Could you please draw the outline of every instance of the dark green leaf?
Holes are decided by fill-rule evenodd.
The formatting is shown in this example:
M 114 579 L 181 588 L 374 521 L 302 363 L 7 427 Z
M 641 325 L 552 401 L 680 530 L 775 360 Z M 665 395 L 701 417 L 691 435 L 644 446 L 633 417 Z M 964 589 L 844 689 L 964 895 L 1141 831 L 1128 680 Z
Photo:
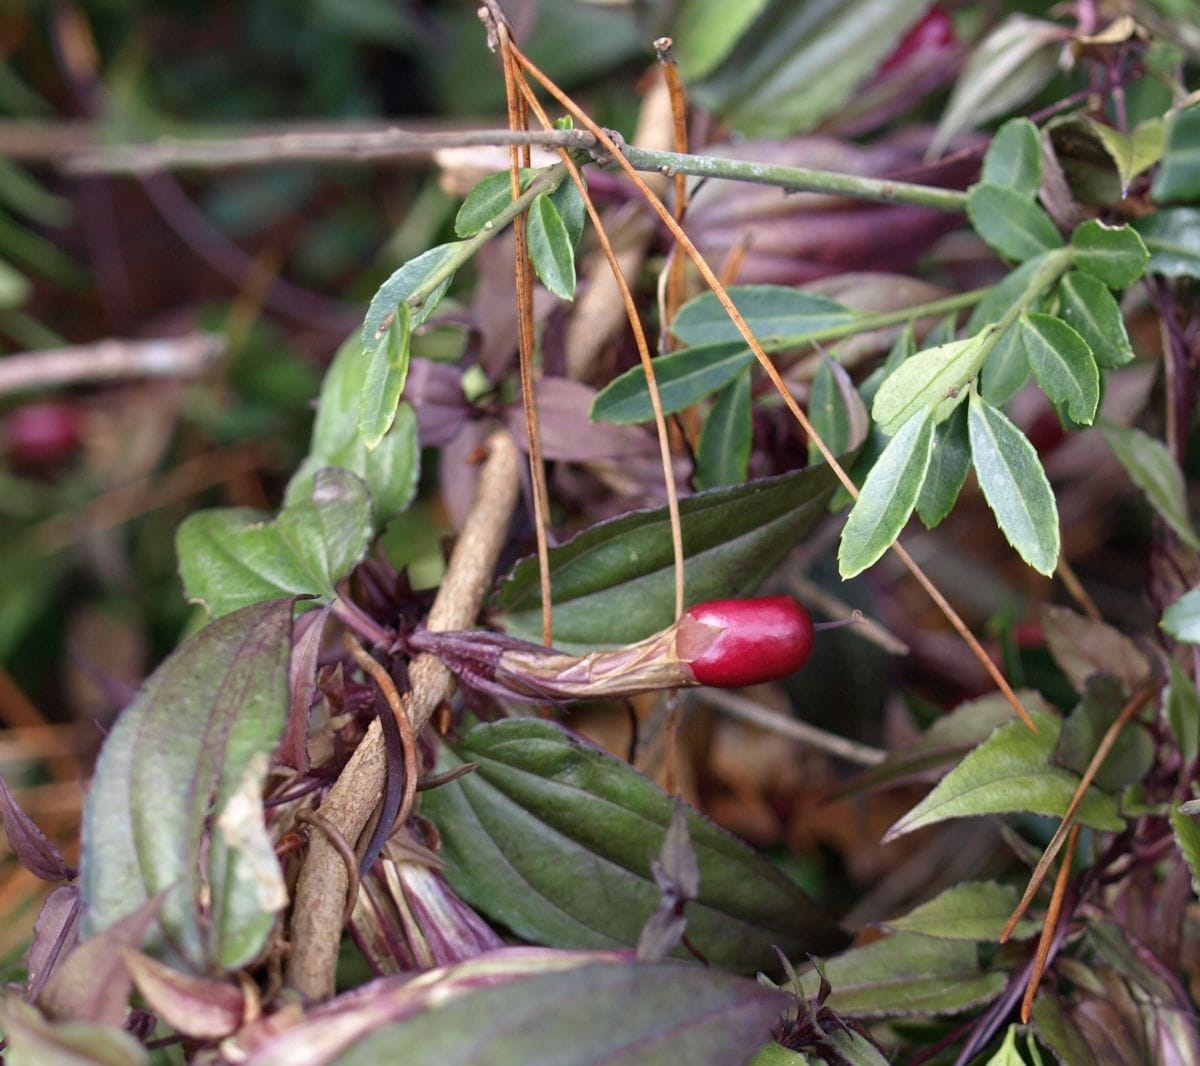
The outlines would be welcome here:
M 697 447 L 695 477 L 697 488 L 704 489 L 740 484 L 746 480 L 751 446 L 752 419 L 750 387 L 750 371 L 747 367 L 720 394 L 705 422 Z
M 449 880 L 468 903 L 524 938 L 554 947 L 607 948 L 636 946 L 645 921 L 658 909 L 661 894 L 654 882 L 650 863 L 661 848 L 674 806 L 673 799 L 628 764 L 582 742 L 556 724 L 534 719 L 517 719 L 476 727 L 451 751 L 444 751 L 438 767 L 448 769 L 468 761 L 481 763 L 477 771 L 426 794 L 422 810 L 438 827 Z M 748 972 L 775 968 L 773 944 L 791 954 L 828 951 L 844 942 L 844 935 L 799 887 L 742 843 L 688 807 L 686 824 L 700 867 L 700 896 L 687 905 L 688 937 L 716 966 Z
M 1004 813 L 1025 812 L 1061 817 L 1069 805 L 1080 780 L 1078 775 L 1054 765 L 1051 761 L 1062 723 L 1056 716 L 1027 707 L 1037 729 L 1036 733 L 1018 720 L 1002 726 L 951 770 L 928 796 L 890 828 L 883 840 L 889 841 L 907 833 L 952 818 Z M 1078 822 L 1104 831 L 1116 831 L 1124 827 L 1115 799 L 1090 787 L 1078 809 Z
M 181 524 L 175 536 L 180 572 L 188 599 L 204 604 L 215 618 L 248 605 L 286 595 L 313 595 L 332 600 L 336 582 L 345 577 L 365 553 L 373 537 L 369 493 L 360 478 L 341 468 L 326 468 L 315 473 L 311 498 L 285 507 L 273 522 L 263 513 L 246 508 L 221 508 L 194 513 Z
M 1028 380 L 1031 369 L 1025 347 L 1022 342 L 1022 333 L 1019 322 L 1015 322 L 1000 333 L 982 368 L 980 375 L 979 390 L 984 399 L 995 406 L 1003 406 Z
M 811 386 L 808 410 L 808 416 L 816 432 L 836 456 L 856 449 L 863 443 L 870 428 L 870 421 L 862 400 L 844 366 L 824 354 Z M 810 464 L 822 461 L 821 454 L 814 441 L 810 439 L 808 446 Z
M 411 313 L 407 303 L 401 302 L 381 342 L 375 346 L 368 363 L 359 399 L 359 434 L 368 451 L 374 451 L 392 425 L 407 376 L 409 365 L 411 330 L 410 325 Z
M 472 237 L 480 231 L 503 210 L 512 203 L 510 171 L 505 170 L 490 175 L 475 185 L 463 202 L 455 218 L 455 233 L 459 238 Z M 531 169 L 521 169 L 519 179 L 522 191 L 526 188 L 539 171 Z
M 1038 1036 L 1053 1052 L 1061 1063 L 1065 1064 L 1090 1062 L 1094 1058 L 1094 1054 L 1066 1008 L 1066 1004 L 1056 992 L 1048 991 L 1035 999 L 1032 1011 L 1032 1017 Z
M 529 256 L 537 276 L 550 292 L 564 300 L 573 300 L 576 280 L 573 243 L 563 220 L 554 204 L 545 193 L 535 198 L 528 211 L 527 234 Z
M 1150 254 L 1146 271 L 1170 277 L 1200 277 L 1200 208 L 1179 207 L 1161 210 L 1136 222 L 1134 226 L 1142 238 Z
M 261 799 L 268 757 L 281 737 L 288 703 L 288 669 L 294 601 L 288 599 L 252 606 L 214 622 L 184 643 L 156 670 L 107 736 L 85 805 L 81 883 L 86 935 L 96 935 L 136 909 L 157 892 L 166 894 L 151 937 L 169 961 L 194 972 L 221 972 L 243 966 L 261 951 L 288 896 L 265 825 Z
M 794 338 L 798 345 L 806 335 L 851 322 L 856 313 L 829 298 L 786 286 L 764 285 L 732 286 L 727 292 L 759 342 L 781 338 Z M 689 345 L 709 344 L 722 341 L 745 342 L 712 292 L 706 292 L 685 303 L 672 320 L 671 331 L 680 342 Z
M 1151 188 L 1152 198 L 1158 202 L 1194 202 L 1200 199 L 1200 105 L 1193 105 L 1175 113 L 1170 119 L 1163 162 Z
M 587 213 L 583 197 L 573 181 L 569 176 L 550 194 L 550 200 L 560 215 L 573 248 L 577 247 L 582 237 Z
M 1180 597 L 1167 608 L 1160 623 L 1161 628 L 1175 639 L 1195 644 L 1200 644 L 1200 588 L 1195 588 Z
M 961 404 L 948 419 L 940 424 L 935 430 L 932 455 L 916 506 L 920 518 L 927 528 L 932 529 L 941 523 L 953 508 L 970 469 L 971 459 L 966 407 Z
M 666 508 L 634 513 L 596 525 L 550 551 L 556 644 L 577 647 L 636 642 L 673 622 L 673 556 Z M 819 467 L 726 489 L 711 490 L 680 501 L 689 602 L 751 594 L 777 563 L 800 541 L 824 513 L 836 482 L 828 467 Z M 499 601 L 506 630 L 532 639 L 541 635 L 538 565 L 533 557 L 523 560 L 501 586 Z
M 1120 681 L 1111 675 L 1098 674 L 1089 679 L 1082 703 L 1072 711 L 1063 724 L 1054 760 L 1066 768 L 1082 774 L 1092 759 L 1105 733 L 1117 718 L 1125 702 L 1126 694 Z M 1153 739 L 1145 728 L 1135 720 L 1124 727 L 1094 778 L 1095 786 L 1105 792 L 1118 793 L 1130 785 L 1143 779 L 1153 764 L 1155 752 Z
M 993 882 L 969 882 L 955 885 L 901 917 L 881 923 L 896 931 L 920 934 L 941 939 L 998 942 L 1007 921 L 1019 902 L 1020 893 L 1015 886 Z M 1035 935 L 1040 927 L 1031 919 L 1023 919 L 1014 931 L 1018 939 Z
M 1170 682 L 1165 694 L 1166 718 L 1172 732 L 1184 766 L 1191 766 L 1200 750 L 1200 694 L 1195 683 L 1172 658 L 1169 662 L 1170 672 Z
M 362 330 L 362 343 L 365 350 L 373 352 L 402 300 L 408 302 L 411 313 L 411 327 L 416 327 L 435 309 L 448 287 L 462 255 L 463 242 L 453 242 L 432 248 L 404 264 L 385 281 L 370 302 Z
M 1010 188 L 1031 200 L 1036 194 L 1041 182 L 1042 165 L 1040 136 L 1036 126 L 1026 118 L 1017 118 L 1004 123 L 997 132 L 985 155 L 981 180 L 986 183 Z
M 968 338 L 921 351 L 904 361 L 884 381 L 876 393 L 872 408 L 872 416 L 886 434 L 894 434 L 916 413 L 930 407 L 935 408 L 938 421 L 948 416 L 961 399 L 961 390 L 974 378 L 987 355 L 986 342 L 992 330 L 986 327 L 984 331 Z
M 1100 379 L 1095 359 L 1086 342 L 1077 332 L 1059 318 L 1038 312 L 1030 312 L 1019 317 L 1021 342 L 1039 384 L 1048 397 L 1056 404 L 1064 404 L 1071 418 L 1086 425 L 1094 419 L 1100 397 Z
M 1101 423 L 1100 428 L 1105 440 L 1118 460 L 1157 512 L 1185 543 L 1200 551 L 1200 539 L 1194 531 L 1188 514 L 1186 492 L 1183 474 L 1163 443 L 1140 430 L 1111 423 Z
M 933 438 L 933 408 L 924 411 L 913 415 L 890 441 L 868 475 L 842 533 L 839 554 L 839 571 L 843 579 L 853 577 L 874 563 L 894 542 L 910 516 L 918 498 L 930 460 Z
M 724 342 L 683 349 L 653 360 L 655 378 L 664 412 L 669 413 L 683 410 L 725 387 L 754 362 L 754 355 L 740 342 Z M 590 415 L 591 420 L 623 424 L 650 421 L 653 416 L 645 372 L 639 364 L 614 379 L 596 396 Z
M 884 1017 L 923 1014 L 954 1014 L 994 998 L 1006 984 L 1005 974 L 982 972 L 975 944 L 937 939 L 913 934 L 899 933 L 827 960 L 822 968 L 833 989 L 824 1005 L 837 1013 L 853 1017 Z M 818 993 L 819 976 L 814 970 L 800 976 L 801 994 L 811 998 Z
M 968 213 L 974 229 L 992 248 L 1010 260 L 1020 262 L 1062 246 L 1062 238 L 1050 217 L 1038 206 L 1015 190 L 1002 186 L 980 183 L 970 189 L 968 203 Z
M 1057 564 L 1060 543 L 1058 516 L 1054 495 L 1033 446 L 1002 412 L 977 396 L 971 396 L 968 418 L 973 462 L 979 484 L 1002 532 L 1026 562 L 1041 573 L 1052 574 Z
M 1125 288 L 1141 277 L 1146 267 L 1149 256 L 1146 246 L 1136 231 L 1127 225 L 1112 228 L 1097 220 L 1088 220 L 1077 227 L 1071 238 L 1074 265 L 1112 288 Z
M 1172 804 L 1170 811 L 1170 821 L 1177 845 L 1186 862 L 1192 878 L 1193 891 L 1200 892 L 1200 826 L 1194 817 L 1183 812 L 1177 804 Z
M 1060 282 L 1058 293 L 1060 302 L 1059 314 L 1087 343 L 1100 367 L 1115 368 L 1125 365 L 1133 360 L 1134 356 L 1120 308 L 1107 286 L 1091 275 L 1077 270 L 1069 272 Z

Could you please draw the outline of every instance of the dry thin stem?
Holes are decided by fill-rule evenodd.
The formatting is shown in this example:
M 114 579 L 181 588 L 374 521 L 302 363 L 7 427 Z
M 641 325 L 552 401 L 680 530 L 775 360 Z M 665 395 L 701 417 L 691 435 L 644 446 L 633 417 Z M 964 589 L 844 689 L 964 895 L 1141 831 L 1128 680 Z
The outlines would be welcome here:
M 672 50 L 672 39 L 664 36 L 654 42 L 657 57 L 663 73 L 671 104 L 674 150 L 679 153 L 688 153 L 688 135 L 686 117 L 686 98 L 677 63 Z M 683 301 L 685 278 L 685 261 L 676 248 L 672 253 L 668 266 L 663 332 L 663 337 L 669 341 L 669 326 Z M 687 208 L 686 176 L 678 171 L 674 176 L 673 218 L 681 225 Z
M 345 646 L 362 670 L 371 676 L 383 695 L 396 722 L 402 743 L 403 754 L 404 788 L 401 803 L 395 818 L 395 825 L 403 825 L 411 813 L 418 783 L 417 743 L 412 724 L 393 679 L 385 668 L 364 649 L 351 633 L 347 632 L 343 637 Z
M 482 470 L 474 503 L 455 547 L 426 625 L 433 631 L 458 630 L 472 626 L 491 581 L 519 492 L 520 456 L 509 434 L 500 432 L 488 439 L 489 454 Z M 290 929 L 291 952 L 287 965 L 287 983 L 310 1000 L 321 1000 L 333 993 L 336 962 L 349 881 L 346 867 L 334 847 L 323 838 L 313 838 L 305 857 L 294 896 Z M 383 792 L 386 770 L 386 755 L 381 725 L 374 721 L 319 809 L 323 818 L 348 840 L 358 841 Z M 402 701 L 417 736 L 442 702 L 454 689 L 454 676 L 434 657 L 423 653 L 412 660 L 409 670 L 411 689 Z
M 728 316 L 753 352 L 758 362 L 786 405 L 853 499 L 859 498 L 857 487 L 812 425 L 722 285 L 705 260 L 653 191 L 643 180 L 605 131 L 595 123 L 556 85 L 514 46 L 514 53 L 520 65 L 579 122 L 592 132 L 636 186 L 643 197 L 659 216 L 702 275 Z M 1020 717 L 1030 729 L 1036 731 L 1036 727 L 1011 687 L 961 618 L 916 562 L 897 540 L 891 547 L 967 644 Z
M 1057 830 L 1047 845 L 1041 858 L 1032 873 L 1024 894 L 1001 933 L 1001 943 L 1006 942 L 1025 913 L 1044 880 L 1052 863 L 1067 837 L 1076 814 L 1086 792 L 1123 729 L 1154 692 L 1156 687 L 1152 682 L 1140 687 L 1125 705 L 1103 736 L 1085 771 Z
M 193 377 L 202 374 L 213 366 L 224 350 L 225 341 L 217 335 L 195 333 L 178 337 L 147 340 L 106 340 L 92 344 L 6 356 L 0 363 L 0 396 L 22 391 L 89 382 L 117 381 L 149 377 Z
M 1056 570 L 1058 576 L 1070 595 L 1089 618 L 1098 622 L 1103 620 L 1099 609 L 1071 567 L 1064 553 L 1060 552 Z
M 671 530 L 674 559 L 675 597 L 675 617 L 681 617 L 685 600 L 685 574 L 681 524 L 679 516 L 678 500 L 665 416 L 662 408 L 655 374 L 644 329 L 630 290 L 600 216 L 575 163 L 564 148 L 561 152 L 562 161 L 581 196 L 620 293 L 633 334 L 647 382 L 660 450 Z M 543 125 L 551 125 L 547 114 L 529 87 L 520 79 L 522 90 L 529 105 Z M 520 52 L 511 45 L 515 55 L 520 59 Z
M 1047 962 L 1061 913 L 1080 829 L 1078 824 L 1071 828 L 1061 868 L 1058 874 L 1044 924 L 1037 947 L 1029 979 L 1021 1005 L 1020 1016 L 1023 1024 L 1028 1024 L 1034 998 L 1046 969 Z

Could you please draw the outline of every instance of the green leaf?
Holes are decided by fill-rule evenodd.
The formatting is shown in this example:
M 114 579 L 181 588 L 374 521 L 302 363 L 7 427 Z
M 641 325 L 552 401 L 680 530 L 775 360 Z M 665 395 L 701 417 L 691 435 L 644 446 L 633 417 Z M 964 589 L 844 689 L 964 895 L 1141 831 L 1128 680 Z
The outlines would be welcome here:
M 887 1017 L 932 1014 L 954 1014 L 994 998 L 1007 983 L 1004 973 L 983 973 L 975 944 L 926 937 L 914 934 L 900 933 L 861 947 L 857 947 L 826 961 L 822 967 L 833 990 L 823 1005 L 839 1014 L 854 1017 Z M 820 977 L 814 969 L 799 977 L 801 994 L 810 999 L 818 993 Z
M 1167 608 L 1160 623 L 1160 627 L 1175 639 L 1194 644 L 1200 644 L 1200 588 L 1194 588 L 1177 599 Z
M 1194 531 L 1188 513 L 1186 491 L 1183 474 L 1163 443 L 1136 428 L 1102 422 L 1099 427 L 1106 442 L 1138 488 L 1144 493 L 1154 509 L 1185 543 L 1200 551 L 1200 539 Z
M 1191 873 L 1193 891 L 1200 893 L 1200 826 L 1192 816 L 1183 812 L 1178 804 L 1172 804 L 1170 811 L 1170 821 L 1177 846 L 1184 858 Z
M 579 190 L 569 175 L 549 196 L 552 203 L 562 220 L 573 248 L 577 247 L 582 237 L 587 214 L 585 203 Z
M 673 48 L 681 77 L 688 83 L 699 80 L 712 71 L 736 46 L 740 38 L 766 6 L 766 0 L 749 0 L 733 5 L 713 4 L 705 0 L 684 0 L 677 8 L 672 22 Z
M 961 399 L 960 392 L 977 374 L 987 354 L 986 342 L 992 330 L 986 327 L 983 331 L 963 340 L 955 341 L 919 352 L 906 360 L 886 378 L 875 394 L 871 415 L 885 433 L 893 434 L 916 413 L 930 407 L 936 408 L 938 421 L 948 416 Z
M 929 408 L 912 416 L 889 442 L 868 475 L 842 533 L 839 554 L 839 573 L 844 580 L 853 577 L 874 563 L 894 542 L 910 516 L 918 498 L 930 460 L 933 440 L 933 409 Z
M 1028 380 L 1031 369 L 1025 347 L 1022 341 L 1022 331 L 1019 322 L 1014 322 L 1000 333 L 989 354 L 980 372 L 979 391 L 983 398 L 995 406 L 1003 406 Z
M 1048 83 L 1057 70 L 1057 57 L 1066 32 L 1061 26 L 1014 14 L 998 26 L 974 49 L 960 73 L 949 102 L 931 142 L 928 154 L 932 157 L 941 155 L 957 135 L 1018 107 Z
M 539 279 L 550 292 L 564 300 L 573 300 L 576 280 L 573 242 L 557 209 L 545 193 L 535 198 L 529 209 L 527 225 L 527 237 L 530 260 Z
M 654 373 L 664 413 L 671 413 L 685 409 L 724 388 L 755 361 L 753 355 L 741 341 L 699 345 L 653 359 Z M 653 417 L 645 371 L 639 365 L 618 376 L 597 394 L 590 413 L 590 420 L 624 424 L 650 421 Z
M 1054 760 L 1066 768 L 1082 774 L 1090 763 L 1105 733 L 1116 720 L 1125 702 L 1126 694 L 1120 680 L 1110 675 L 1098 674 L 1088 680 L 1083 700 L 1064 721 Z M 1094 785 L 1105 792 L 1119 793 L 1132 784 L 1143 779 L 1153 765 L 1155 750 L 1153 739 L 1143 725 L 1135 720 L 1123 729 L 1095 775 Z
M 475 185 L 462 203 L 456 216 L 454 226 L 456 235 L 461 238 L 471 237 L 478 233 L 502 211 L 512 203 L 510 171 L 505 170 L 490 175 Z M 523 191 L 537 174 L 537 170 L 521 168 L 519 178 L 520 186 Z
M 454 242 L 434 247 L 404 264 L 385 281 L 370 302 L 361 334 L 363 349 L 373 352 L 401 302 L 408 302 L 411 315 L 410 327 L 414 328 L 426 319 L 437 306 L 449 285 L 460 261 L 465 242 Z
M 525 939 L 555 947 L 599 949 L 636 946 L 643 924 L 658 908 L 661 898 L 650 864 L 659 852 L 675 806 L 673 799 L 628 764 L 582 742 L 556 724 L 534 719 L 515 719 L 475 727 L 452 751 L 444 750 L 438 768 L 450 769 L 469 761 L 481 763 L 476 771 L 425 795 L 422 810 L 438 827 L 450 883 L 468 903 Z M 687 904 L 688 937 L 716 966 L 746 972 L 776 968 L 773 944 L 792 954 L 829 951 L 846 941 L 838 926 L 773 865 L 690 808 L 685 808 L 687 828 L 700 868 L 699 897 Z
M 847 324 L 855 318 L 855 312 L 831 299 L 790 287 L 771 285 L 732 286 L 727 292 L 753 334 L 760 342 L 782 338 L 794 338 L 796 344 L 802 343 L 804 337 L 815 332 Z M 721 341 L 745 343 L 742 337 L 712 292 L 706 292 L 689 301 L 680 308 L 672 322 L 671 332 L 681 343 L 691 345 L 710 344 Z
M 1033 732 L 1020 720 L 1003 725 L 944 777 L 937 787 L 923 800 L 890 828 L 884 838 L 885 842 L 927 826 L 958 817 L 1024 812 L 1061 817 L 1070 803 L 1080 780 L 1078 775 L 1054 765 L 1051 761 L 1062 723 L 1055 715 L 1027 707 L 1038 732 Z M 1105 831 L 1117 831 L 1125 826 L 1114 798 L 1089 787 L 1077 812 L 1078 822 Z
M 309 453 L 288 483 L 284 498 L 285 508 L 304 502 L 312 495 L 314 475 L 325 467 L 339 467 L 355 474 L 365 482 L 371 494 L 376 525 L 380 526 L 407 507 L 415 494 L 419 473 L 420 449 L 414 410 L 406 403 L 399 403 L 391 428 L 374 450 L 368 450 L 358 431 L 359 399 L 363 389 L 368 359 L 356 333 L 341 346 L 327 372 L 321 390 Z
M 1058 288 L 1060 317 L 1079 333 L 1088 345 L 1100 367 L 1109 369 L 1124 366 L 1133 360 L 1134 356 L 1120 307 L 1107 286 L 1090 274 L 1075 270 L 1067 274 L 1061 281 Z
M 969 317 L 965 327 L 966 333 L 977 333 L 986 326 L 998 322 L 1011 307 L 1026 291 L 1034 275 L 1041 269 L 1047 258 L 1044 254 L 1024 262 L 1008 273 L 997 285 L 992 288 L 976 306 Z
M 1165 695 L 1166 719 L 1171 729 L 1184 766 L 1190 766 L 1195 760 L 1200 749 L 1200 694 L 1195 683 L 1172 658 L 1169 662 L 1170 680 Z
M 1071 418 L 1086 425 L 1094 419 L 1100 397 L 1100 379 L 1095 359 L 1085 340 L 1073 329 L 1059 318 L 1038 312 L 1022 314 L 1019 321 L 1021 342 L 1040 387 L 1055 404 L 1065 404 Z
M 1009 1025 L 1002 1045 L 984 1066 L 1025 1066 L 1025 1060 L 1016 1044 L 1016 1038 L 1019 1026 L 1014 1023 Z
M 996 133 L 985 155 L 981 180 L 985 183 L 1009 188 L 1030 199 L 1034 197 L 1041 183 L 1042 165 L 1040 135 L 1036 126 L 1027 118 L 1016 118 L 1004 123 Z
M 285 595 L 314 595 L 327 600 L 335 597 L 334 587 L 364 555 L 373 537 L 369 494 L 361 480 L 346 470 L 331 467 L 315 473 L 311 498 L 286 507 L 273 522 L 264 513 L 245 508 L 223 508 L 194 513 L 181 524 L 175 538 L 181 573 L 187 598 L 204 604 L 215 618 L 246 606 Z
M 705 422 L 697 447 L 695 477 L 697 488 L 704 489 L 740 484 L 746 480 L 751 447 L 752 419 L 750 385 L 750 371 L 747 367 L 720 394 Z
M 1087 220 L 1076 228 L 1071 239 L 1074 265 L 1112 288 L 1125 288 L 1143 275 L 1150 254 L 1137 231 L 1127 225 L 1111 227 L 1097 220 Z
M 1011 260 L 1020 262 L 1062 246 L 1063 241 L 1054 223 L 1043 209 L 1014 189 L 1002 186 L 980 183 L 971 188 L 968 195 L 968 214 L 973 227 L 982 239 L 1000 254 Z
M 86 936 L 105 930 L 159 892 L 166 894 L 154 926 L 158 951 L 173 964 L 197 973 L 225 972 L 246 964 L 263 949 L 288 896 L 264 821 L 261 797 L 270 755 L 281 737 L 288 704 L 288 666 L 291 643 L 293 599 L 251 606 L 214 622 L 184 643 L 155 671 L 106 737 L 85 806 L 81 884 Z
M 837 456 L 854 450 L 864 442 L 871 425 L 863 402 L 844 366 L 824 354 L 812 383 L 809 399 L 808 414 L 811 424 L 829 449 Z M 809 463 L 822 462 L 822 455 L 811 438 L 808 443 Z
M 673 556 L 666 507 L 651 511 L 635 512 L 596 525 L 550 551 L 556 645 L 577 647 L 629 643 L 648 636 L 673 622 Z M 756 480 L 733 488 L 712 490 L 679 501 L 689 602 L 750 595 L 778 562 L 801 540 L 824 513 L 836 482 L 828 467 L 816 467 L 769 479 Z M 539 579 L 536 557 L 522 560 L 501 586 L 499 597 L 503 625 L 509 632 L 535 639 L 541 632 Z
M 407 376 L 410 358 L 410 311 L 407 303 L 401 303 L 382 340 L 375 348 L 368 363 L 359 400 L 359 435 L 369 452 L 377 447 L 392 425 Z
M 940 524 L 953 508 L 970 469 L 971 459 L 966 407 L 961 404 L 949 418 L 936 427 L 931 458 L 916 506 L 919 516 L 927 529 L 931 529 Z
M 1120 179 L 1122 195 L 1126 195 L 1131 181 L 1137 175 L 1158 161 L 1163 155 L 1166 133 L 1164 120 L 1160 117 L 1154 117 L 1141 122 L 1130 134 L 1123 133 L 1110 126 L 1092 119 L 1085 119 L 1112 159 Z
M 1151 196 L 1158 203 L 1173 202 L 1194 202 L 1200 199 L 1200 105 L 1194 104 L 1173 114 L 1170 120 L 1163 161 L 1151 188 Z
M 1135 226 L 1150 254 L 1146 271 L 1170 277 L 1200 277 L 1200 208 L 1179 207 L 1162 210 L 1136 221 Z
M 993 882 L 968 882 L 952 886 L 933 899 L 917 907 L 902 917 L 881 923 L 888 928 L 898 931 L 920 934 L 941 939 L 998 942 L 1007 921 L 1019 902 L 1020 893 L 1015 886 Z M 1035 935 L 1039 928 L 1038 923 L 1026 918 L 1017 925 L 1015 937 L 1022 939 Z
M 1002 412 L 977 396 L 971 396 L 968 417 L 972 457 L 980 487 L 1003 533 L 1025 561 L 1040 573 L 1052 574 L 1057 564 L 1060 543 L 1058 516 L 1054 495 L 1033 446 Z

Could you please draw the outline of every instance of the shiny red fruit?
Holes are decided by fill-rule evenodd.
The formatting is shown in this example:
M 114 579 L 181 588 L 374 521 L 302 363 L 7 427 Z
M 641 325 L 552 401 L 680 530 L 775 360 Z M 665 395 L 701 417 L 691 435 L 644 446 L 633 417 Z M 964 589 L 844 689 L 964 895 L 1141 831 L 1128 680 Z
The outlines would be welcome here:
M 806 609 L 787 595 L 749 599 L 719 600 L 696 604 L 686 612 L 682 621 L 679 649 L 690 665 L 699 683 L 718 687 L 739 687 L 781 679 L 796 671 L 808 660 L 813 644 L 813 624 Z M 688 657 L 688 646 L 702 649 L 694 658 Z
M 13 463 L 25 466 L 43 466 L 62 461 L 73 455 L 80 445 L 81 414 L 76 406 L 65 401 L 41 401 L 27 404 L 10 412 L 3 420 L 2 435 L 4 451 Z
M 931 6 L 925 14 L 904 36 L 890 55 L 884 60 L 879 69 L 880 73 L 886 73 L 903 65 L 916 55 L 927 52 L 937 52 L 948 48 L 956 42 L 952 19 L 940 5 Z

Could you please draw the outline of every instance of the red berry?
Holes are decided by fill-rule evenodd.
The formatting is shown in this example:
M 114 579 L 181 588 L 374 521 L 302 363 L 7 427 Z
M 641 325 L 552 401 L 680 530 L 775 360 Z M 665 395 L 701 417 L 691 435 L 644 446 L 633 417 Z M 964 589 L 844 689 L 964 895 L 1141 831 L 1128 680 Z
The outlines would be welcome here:
M 905 64 L 916 55 L 943 51 L 955 43 L 954 25 L 946 11 L 938 4 L 929 8 L 925 15 L 911 27 L 890 55 L 884 60 L 879 69 L 880 73 L 886 73 Z
M 41 401 L 27 404 L 11 412 L 3 422 L 3 439 L 6 452 L 15 463 L 27 466 L 42 466 L 62 461 L 74 453 L 80 444 L 80 413 L 75 405 L 62 401 Z
M 699 683 L 719 687 L 739 687 L 781 679 L 803 666 L 809 657 L 813 642 L 813 626 L 808 612 L 788 595 L 752 599 L 717 600 L 695 605 L 686 612 L 680 624 L 677 648 L 681 657 L 688 661 Z M 689 648 L 696 652 L 689 656 Z

